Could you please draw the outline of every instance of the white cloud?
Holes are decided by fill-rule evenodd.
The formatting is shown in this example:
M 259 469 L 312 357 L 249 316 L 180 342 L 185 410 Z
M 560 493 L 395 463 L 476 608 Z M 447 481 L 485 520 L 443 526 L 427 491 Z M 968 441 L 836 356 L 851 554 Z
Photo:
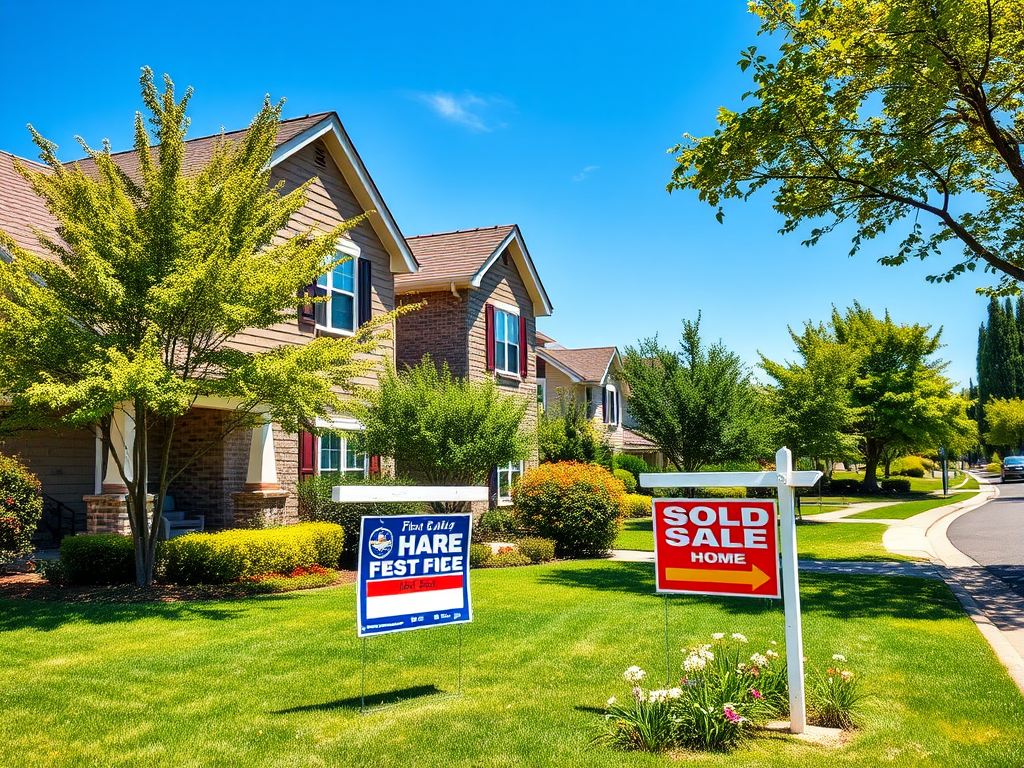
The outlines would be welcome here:
M 581 172 L 576 174 L 572 176 L 573 181 L 577 182 L 582 181 L 592 172 L 597 170 L 601 166 L 594 165 L 586 166 Z
M 460 95 L 444 92 L 438 92 L 430 94 L 421 93 L 416 96 L 425 103 L 437 114 L 444 119 L 476 130 L 488 132 L 505 127 L 505 123 L 499 121 L 493 117 L 493 113 L 501 109 L 506 109 L 512 106 L 508 101 L 499 97 L 484 97 L 468 92 Z

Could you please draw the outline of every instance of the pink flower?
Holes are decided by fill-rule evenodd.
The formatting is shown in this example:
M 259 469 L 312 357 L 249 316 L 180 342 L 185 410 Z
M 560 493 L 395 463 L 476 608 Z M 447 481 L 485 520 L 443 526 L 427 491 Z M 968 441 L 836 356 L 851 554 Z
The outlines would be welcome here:
M 729 722 L 734 723 L 738 723 L 742 720 L 741 716 L 737 714 L 733 708 L 727 705 L 723 709 L 723 715 Z
M 750 693 L 753 698 L 757 700 L 763 700 L 764 698 L 762 694 L 756 689 L 750 689 Z

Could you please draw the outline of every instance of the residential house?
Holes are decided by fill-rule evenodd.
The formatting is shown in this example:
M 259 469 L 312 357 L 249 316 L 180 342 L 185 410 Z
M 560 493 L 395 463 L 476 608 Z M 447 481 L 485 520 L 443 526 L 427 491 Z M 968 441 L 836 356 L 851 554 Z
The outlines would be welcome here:
M 586 405 L 588 414 L 596 425 L 613 453 L 626 453 L 638 456 L 654 467 L 662 467 L 665 461 L 657 446 L 646 438 L 629 428 L 628 405 L 628 389 L 625 384 L 617 381 L 615 375 L 622 366 L 617 347 L 599 347 L 575 349 L 567 349 L 545 336 L 546 343 L 537 349 L 538 367 L 538 382 L 542 407 L 555 403 L 558 397 L 566 396 Z
M 503 391 L 527 400 L 526 427 L 533 429 L 537 421 L 537 342 L 536 319 L 551 314 L 551 304 L 518 225 L 505 225 L 409 237 L 407 243 L 421 268 L 415 273 L 396 275 L 395 282 L 399 305 L 424 302 L 426 306 L 398 318 L 396 358 L 399 365 L 416 365 L 428 352 L 436 363 L 447 363 L 454 376 L 478 380 L 492 377 Z M 495 468 L 491 480 L 491 506 L 511 503 L 510 488 L 527 467 L 537 462 L 536 452 L 526 461 Z
M 395 276 L 416 274 L 418 263 L 335 112 L 328 112 L 282 121 L 271 165 L 271 184 L 283 182 L 285 193 L 316 177 L 305 205 L 277 236 L 285 239 L 314 226 L 324 231 L 372 209 L 370 219 L 348 232 L 338 244 L 338 252 L 354 257 L 323 278 L 315 291 L 331 297 L 268 329 L 242 333 L 236 340 L 240 348 L 253 351 L 305 343 L 319 335 L 351 335 L 359 325 L 395 307 Z M 248 523 L 256 515 L 285 523 L 297 519 L 297 503 L 292 489 L 299 478 L 324 470 L 367 472 L 367 459 L 343 436 L 318 438 L 311 434 L 287 435 L 277 425 L 267 424 L 250 432 L 233 434 L 183 472 L 169 487 L 178 508 L 205 515 L 208 530 Z M 86 431 L 68 430 L 33 434 L 0 441 L 0 452 L 19 455 L 40 478 L 47 509 L 47 523 L 56 535 L 71 532 L 128 532 L 122 481 L 96 435 Z M 0 227 L 23 248 L 50 257 L 39 245 L 33 230 L 53 235 L 57 225 L 42 202 L 13 167 L 14 156 L 0 152 Z M 202 397 L 176 427 L 172 449 L 172 464 L 218 434 L 232 403 Z M 203 167 L 221 134 L 188 140 L 184 164 L 186 173 Z M 114 448 L 128 458 L 135 435 L 132 414 L 127 410 L 115 416 L 121 440 Z M 356 431 L 361 426 L 350 419 L 338 418 L 316 426 Z M 121 153 L 115 158 L 129 174 L 138 171 L 135 153 Z M 383 341 L 376 355 L 394 357 L 394 341 Z M 228 141 L 242 140 L 245 130 L 223 134 Z M 375 376 L 357 383 L 375 387 Z M 87 158 L 79 162 L 87 172 L 93 163 Z

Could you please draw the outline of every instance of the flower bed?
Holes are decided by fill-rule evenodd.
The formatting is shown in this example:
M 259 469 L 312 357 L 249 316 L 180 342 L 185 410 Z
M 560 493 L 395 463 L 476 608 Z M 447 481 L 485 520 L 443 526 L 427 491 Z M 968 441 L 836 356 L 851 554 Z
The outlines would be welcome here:
M 277 593 L 328 586 L 337 580 L 338 576 L 336 571 L 317 565 L 306 567 L 297 567 L 288 574 L 273 573 L 259 574 L 239 579 L 235 582 L 243 587 L 243 591 L 256 594 L 265 593 Z
M 677 686 L 655 689 L 644 689 L 645 671 L 635 665 L 627 669 L 622 677 L 632 688 L 621 700 L 614 696 L 608 699 L 604 729 L 598 739 L 608 745 L 624 749 L 655 752 L 676 748 L 703 750 L 721 750 L 731 748 L 752 729 L 788 714 L 788 689 L 785 661 L 778 652 L 774 640 L 763 651 L 749 654 L 748 639 L 740 633 L 714 633 L 711 643 L 698 644 L 683 650 L 687 654 L 682 665 L 684 675 Z M 812 722 L 829 727 L 851 727 L 854 723 L 856 706 L 864 697 L 854 673 L 835 664 L 845 664 L 845 657 L 836 653 L 824 675 L 812 670 L 808 677 L 808 701 Z

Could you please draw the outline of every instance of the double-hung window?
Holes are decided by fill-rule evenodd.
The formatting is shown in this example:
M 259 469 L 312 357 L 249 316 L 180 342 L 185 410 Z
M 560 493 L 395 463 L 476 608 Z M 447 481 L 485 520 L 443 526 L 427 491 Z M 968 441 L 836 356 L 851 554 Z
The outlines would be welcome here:
M 621 423 L 620 418 L 620 403 L 618 391 L 615 386 L 609 385 L 604 388 L 604 423 L 617 425 Z
M 336 472 L 365 474 L 366 462 L 366 454 L 360 451 L 357 438 L 331 433 L 320 438 L 319 467 L 319 472 Z
M 324 330 L 347 332 L 354 332 L 356 328 L 356 257 L 339 249 L 334 259 L 351 256 L 317 279 L 317 295 L 328 297 L 328 301 L 316 303 L 314 307 L 316 325 Z
M 510 462 L 509 464 L 497 467 L 497 502 L 501 505 L 507 505 L 512 503 L 511 493 L 515 484 L 523 474 L 523 462 Z
M 516 375 L 520 375 L 520 319 L 518 315 L 496 308 L 494 313 L 495 355 L 495 369 L 501 372 Z

